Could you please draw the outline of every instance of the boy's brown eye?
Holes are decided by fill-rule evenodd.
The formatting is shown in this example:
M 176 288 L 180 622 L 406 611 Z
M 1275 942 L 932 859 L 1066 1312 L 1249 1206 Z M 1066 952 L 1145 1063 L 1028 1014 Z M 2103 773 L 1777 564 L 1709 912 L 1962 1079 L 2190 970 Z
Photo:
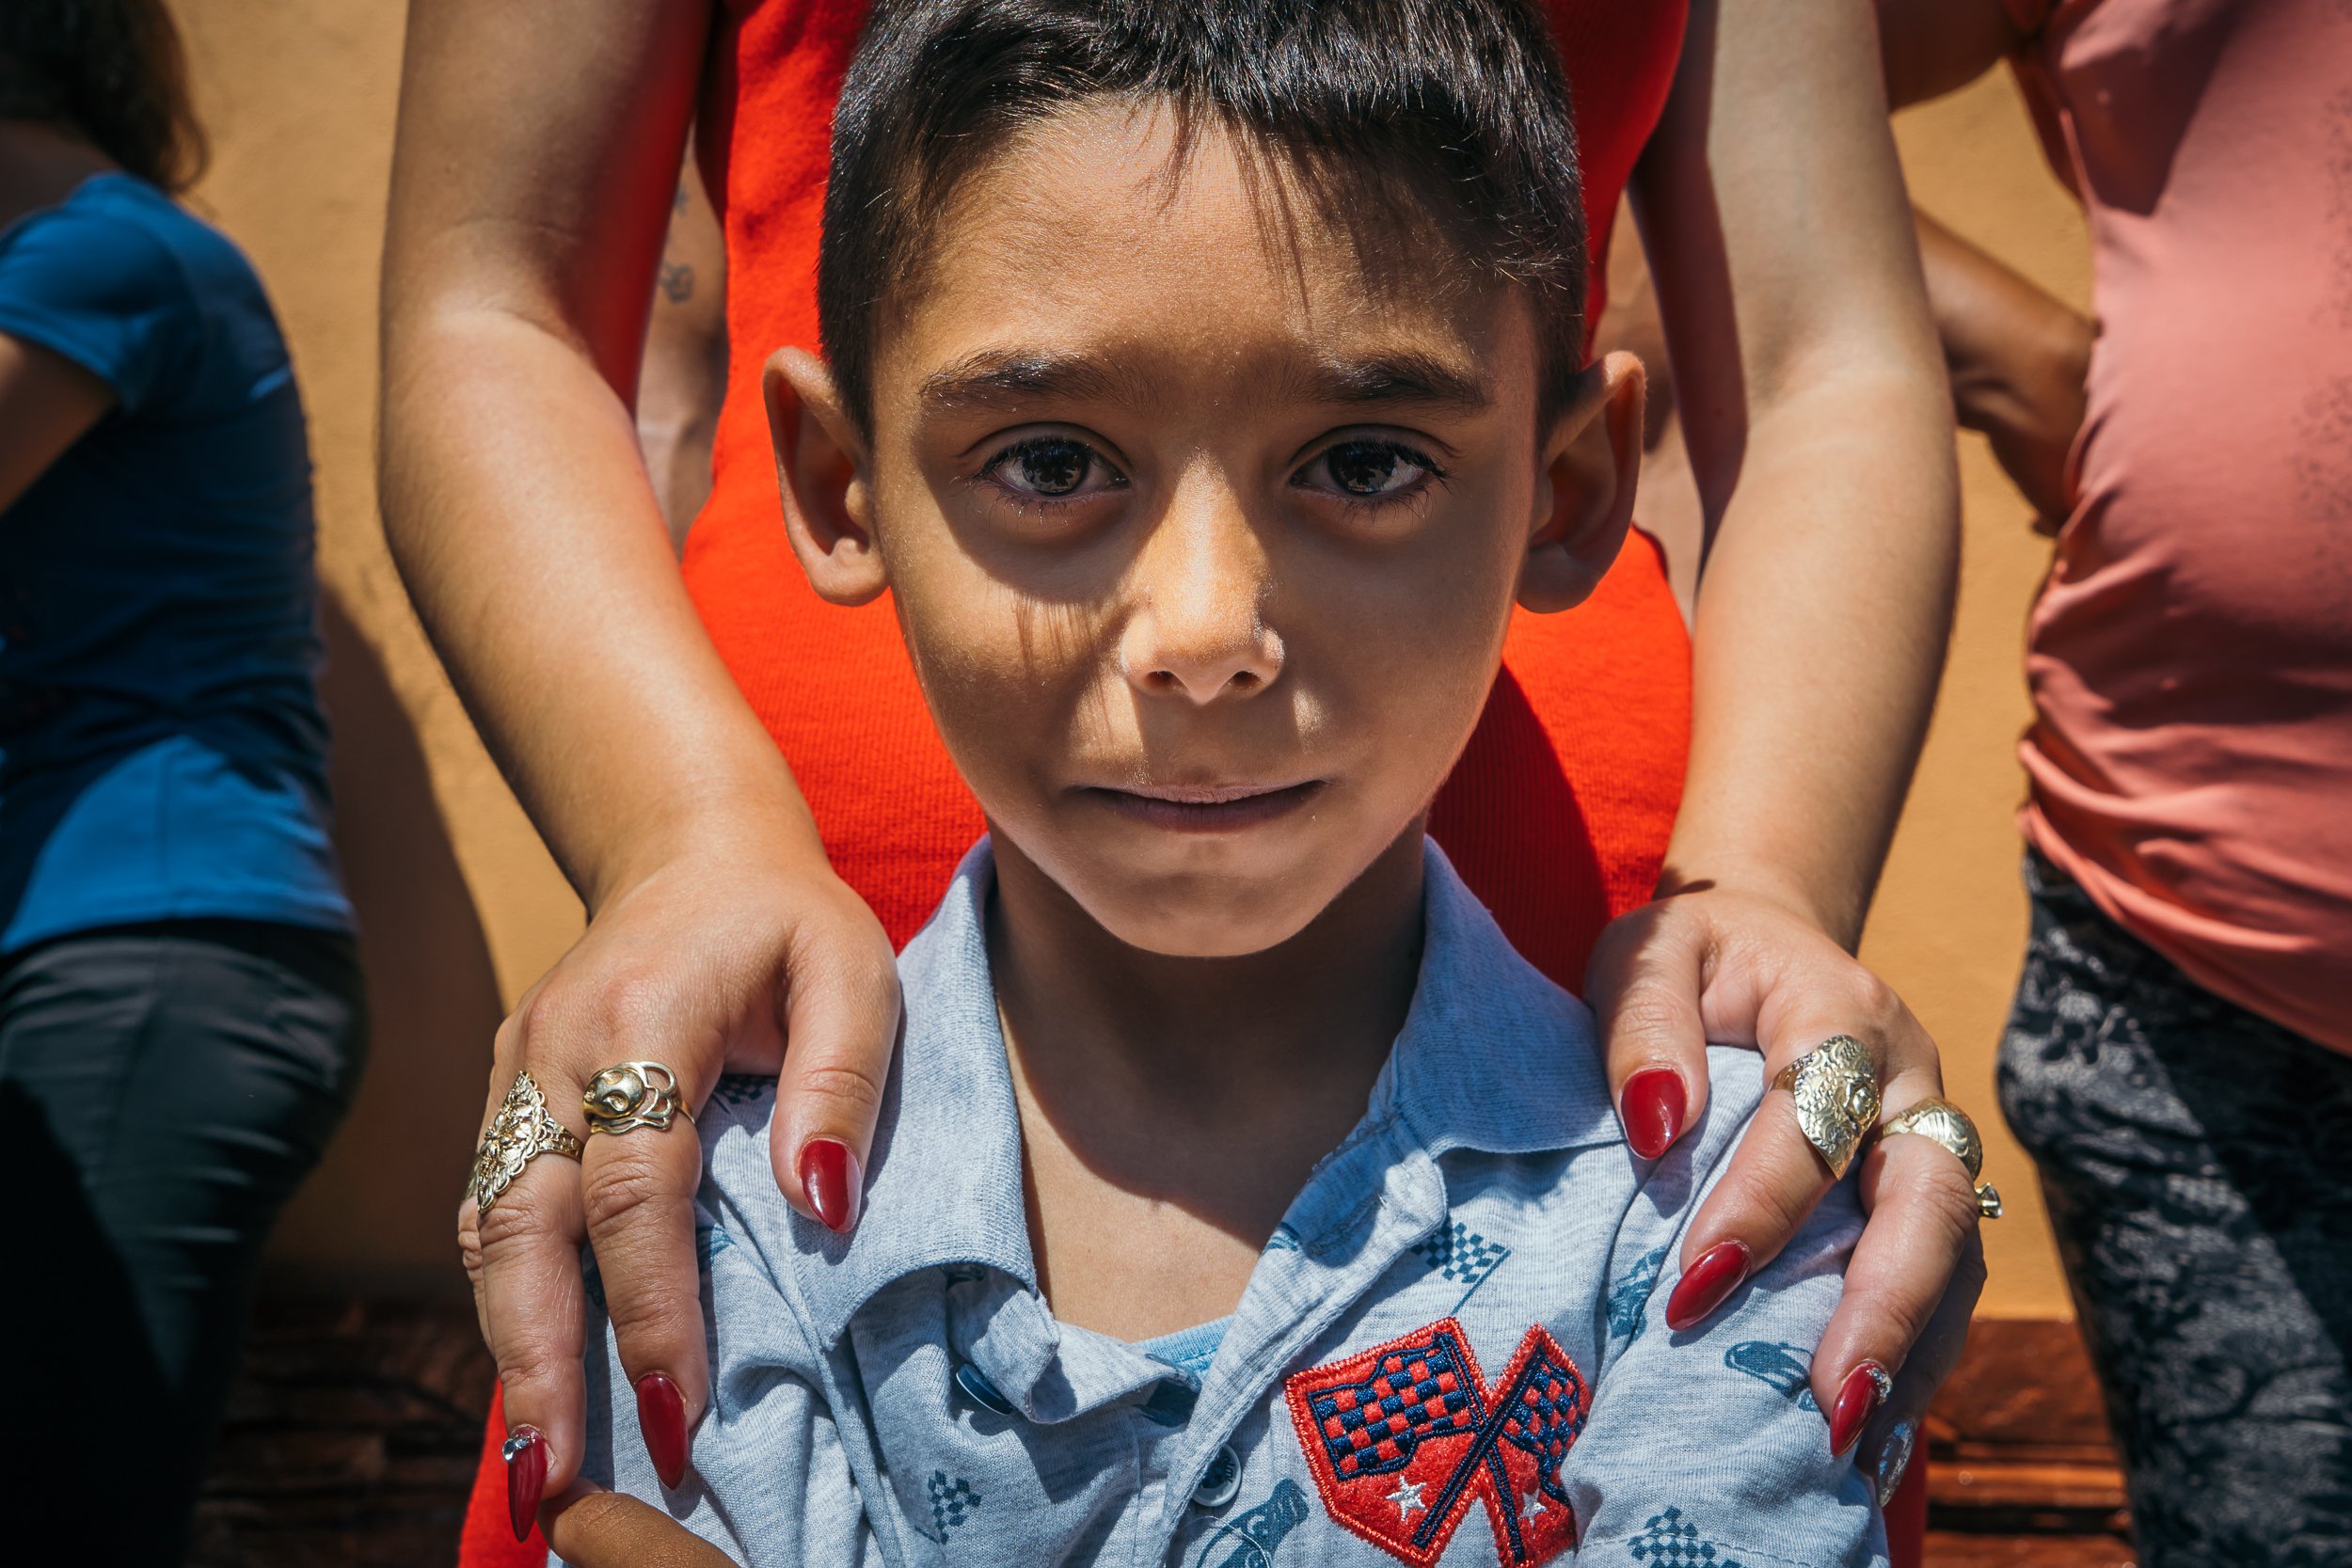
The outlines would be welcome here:
M 1398 454 L 1391 449 L 1368 443 L 1349 443 L 1333 448 L 1327 459 L 1331 478 L 1339 488 L 1352 495 L 1370 496 L 1384 493 L 1393 483 L 1399 464 Z
M 1424 480 L 1443 478 L 1436 464 L 1413 449 L 1392 441 L 1359 440 L 1339 442 L 1325 451 L 1301 472 L 1294 483 L 1328 490 L 1350 499 L 1370 500 L 1400 496 L 1416 488 Z
M 1065 497 L 1075 493 L 1087 483 L 1095 454 L 1082 443 L 1073 439 L 1049 437 L 1025 442 L 1005 453 L 994 465 L 998 478 L 1015 490 L 1044 497 Z

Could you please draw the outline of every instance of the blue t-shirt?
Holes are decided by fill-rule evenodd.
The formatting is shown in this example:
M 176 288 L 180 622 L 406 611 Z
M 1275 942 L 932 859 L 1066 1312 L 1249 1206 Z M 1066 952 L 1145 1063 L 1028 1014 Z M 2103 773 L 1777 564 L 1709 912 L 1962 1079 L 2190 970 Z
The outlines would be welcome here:
M 328 833 L 325 725 L 313 685 L 320 661 L 310 462 L 305 421 L 285 345 L 257 276 L 234 245 L 140 180 L 107 173 L 85 181 L 66 201 L 0 230 L 0 331 L 72 359 L 108 383 L 118 404 L 0 515 L 0 953 L 56 935 L 123 923 L 199 916 L 243 917 L 340 930 L 352 925 Z

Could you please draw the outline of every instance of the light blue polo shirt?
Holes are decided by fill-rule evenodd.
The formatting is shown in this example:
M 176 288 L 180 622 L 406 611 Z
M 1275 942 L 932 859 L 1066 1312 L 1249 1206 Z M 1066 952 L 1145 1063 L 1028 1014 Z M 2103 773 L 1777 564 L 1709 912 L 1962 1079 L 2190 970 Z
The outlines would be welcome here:
M 985 842 L 965 860 L 940 911 L 901 958 L 907 1029 L 883 1109 L 860 1227 L 843 1239 L 794 1214 L 776 1192 L 768 1151 L 772 1084 L 730 1078 L 702 1114 L 707 1177 L 699 1197 L 714 1388 L 683 1485 L 665 1492 L 651 1470 L 607 1326 L 591 1331 L 589 1476 L 656 1503 L 746 1564 L 1153 1564 L 1218 1568 L 1583 1562 L 1658 1568 L 1881 1563 L 1884 1538 L 1867 1480 L 1836 1458 L 1804 1377 L 1861 1221 L 1842 1182 L 1788 1247 L 1699 1329 L 1676 1335 L 1662 1322 L 1684 1226 L 1761 1096 L 1759 1057 L 1749 1050 L 1712 1050 L 1710 1109 L 1660 1163 L 1633 1157 L 1613 1117 L 1589 1013 L 1522 960 L 1433 845 L 1426 850 L 1425 940 L 1415 1001 L 1360 1123 L 1295 1197 L 1220 1333 L 1139 1347 L 1057 1321 L 1036 1287 L 1023 1203 L 1021 1133 L 983 940 L 993 863 Z

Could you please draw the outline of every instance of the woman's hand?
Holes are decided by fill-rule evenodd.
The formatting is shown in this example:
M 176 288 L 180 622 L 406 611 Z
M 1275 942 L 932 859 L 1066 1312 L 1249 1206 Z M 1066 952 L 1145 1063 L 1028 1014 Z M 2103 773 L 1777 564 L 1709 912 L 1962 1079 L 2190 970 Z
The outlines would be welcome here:
M 603 904 L 581 940 L 521 1001 L 498 1034 L 485 1123 L 521 1070 L 532 1073 L 557 1119 L 582 1135 L 581 1091 L 599 1069 L 628 1060 L 657 1060 L 675 1071 L 682 1102 L 698 1110 L 722 1072 L 783 1074 L 771 1152 L 786 1197 L 835 1230 L 850 1228 L 896 1034 L 899 1000 L 892 950 L 875 915 L 826 866 L 738 843 L 706 848 L 664 863 Z M 546 1492 L 558 1495 L 572 1482 L 584 1446 L 582 1239 L 589 1243 L 651 1458 L 667 1481 L 683 1470 L 690 1433 L 708 1397 L 706 1341 L 700 1311 L 693 1201 L 702 1167 L 695 1129 L 681 1118 L 669 1128 L 587 1138 L 580 1161 L 536 1157 L 484 1216 L 469 1197 L 460 1212 L 461 1243 L 485 1337 L 498 1363 L 509 1431 L 533 1428 L 547 1446 L 530 1464 L 509 1463 L 510 1500 L 520 1533 Z
M 1899 998 L 1820 928 L 1787 906 L 1754 893 L 1708 887 L 1664 897 L 1624 915 L 1603 932 L 1587 970 L 1587 993 L 1604 1025 L 1613 1091 L 1635 1149 L 1653 1158 L 1697 1117 L 1707 1097 L 1706 1042 L 1753 1045 L 1763 1051 L 1766 1081 L 1826 1038 L 1843 1034 L 1866 1043 L 1879 1065 L 1883 1120 L 1943 1090 L 1936 1049 Z M 1958 1159 L 1922 1136 L 1876 1141 L 1860 1164 L 1860 1190 L 1868 1221 L 1848 1266 L 1844 1295 L 1815 1353 L 1811 1384 L 1821 1411 L 1835 1422 L 1844 1386 L 1867 1361 L 1895 1375 L 1894 1392 L 1862 1428 L 1855 1451 L 1890 1493 L 1935 1387 L 1957 1361 L 1983 1276 L 1976 1193 Z M 1742 1279 L 1782 1250 L 1834 1183 L 1827 1167 L 1799 1129 L 1790 1096 L 1768 1095 L 1719 1182 L 1692 1221 L 1681 1254 L 1682 1280 L 1667 1307 L 1676 1328 L 1705 1319 Z

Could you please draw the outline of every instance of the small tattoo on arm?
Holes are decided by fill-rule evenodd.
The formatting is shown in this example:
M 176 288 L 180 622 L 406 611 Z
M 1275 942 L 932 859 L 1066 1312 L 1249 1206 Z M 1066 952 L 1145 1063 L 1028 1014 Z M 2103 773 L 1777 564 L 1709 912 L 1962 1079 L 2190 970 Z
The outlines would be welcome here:
M 694 286 L 694 272 L 691 265 L 665 261 L 660 265 L 659 276 L 659 286 L 663 295 L 673 304 L 683 304 L 692 296 Z

